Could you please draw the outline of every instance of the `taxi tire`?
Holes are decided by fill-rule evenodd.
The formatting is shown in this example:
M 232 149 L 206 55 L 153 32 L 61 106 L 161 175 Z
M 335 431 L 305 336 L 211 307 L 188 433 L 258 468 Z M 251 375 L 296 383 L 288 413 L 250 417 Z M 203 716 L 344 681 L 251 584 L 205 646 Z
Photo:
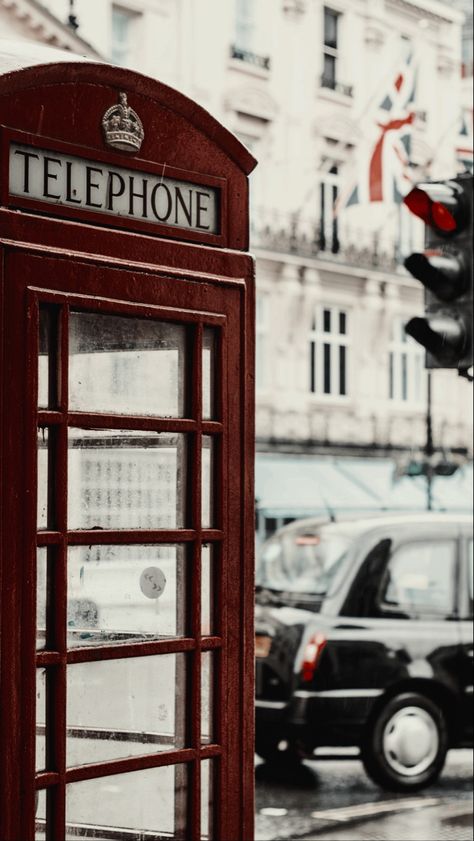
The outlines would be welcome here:
M 445 716 L 441 708 L 428 697 L 416 692 L 407 692 L 391 698 L 368 724 L 360 751 L 362 760 L 366 773 L 376 784 L 388 790 L 400 792 L 409 792 L 419 790 L 431 784 L 437 779 L 443 768 L 449 744 L 448 728 Z M 438 742 L 435 756 L 427 768 L 420 773 L 412 776 L 406 776 L 397 772 L 388 762 L 385 753 L 383 741 L 384 730 L 395 714 L 409 708 L 419 708 L 424 716 L 428 715 L 437 733 Z

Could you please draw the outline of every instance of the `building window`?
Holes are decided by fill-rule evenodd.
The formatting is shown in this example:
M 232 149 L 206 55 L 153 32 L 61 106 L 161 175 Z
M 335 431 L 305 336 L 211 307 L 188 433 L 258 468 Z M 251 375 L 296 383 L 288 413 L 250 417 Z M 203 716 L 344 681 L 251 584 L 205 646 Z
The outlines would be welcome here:
M 255 224 L 257 216 L 263 202 L 261 193 L 262 175 L 260 168 L 258 166 L 252 173 L 249 179 L 249 216 L 251 231 Z M 262 131 L 262 127 L 256 124 L 260 121 L 250 118 L 247 121 L 249 131 L 245 132 L 238 129 L 234 132 L 238 138 L 254 156 L 258 161 L 261 156 L 260 148 L 262 144 L 262 139 L 259 135 Z M 254 126 L 249 124 L 254 122 Z M 250 131 L 254 132 L 252 135 Z
M 323 251 L 328 251 L 335 254 L 339 252 L 340 246 L 338 236 L 338 218 L 334 211 L 338 195 L 339 186 L 338 188 L 339 178 L 338 168 L 335 164 L 321 178 L 319 192 L 319 215 L 320 219 L 319 232 L 319 248 Z
M 257 390 L 261 390 L 267 387 L 268 383 L 267 364 L 268 321 L 268 302 L 267 298 L 261 296 L 257 296 L 256 307 L 256 386 Z
M 242 49 L 249 50 L 253 48 L 254 25 L 254 0 L 236 0 L 235 15 L 235 32 L 236 46 Z
M 320 395 L 346 396 L 348 392 L 348 348 L 349 344 L 348 325 L 348 313 L 344 310 L 337 308 L 318 307 L 314 314 L 311 326 L 310 337 L 310 392 Z
M 474 589 L 473 585 L 474 571 L 474 563 L 473 552 L 474 548 L 473 541 L 471 538 L 468 543 L 468 588 L 469 610 L 469 617 L 472 618 L 473 614 L 473 609 L 474 597 L 473 593 Z
M 330 8 L 324 7 L 324 36 L 323 59 L 323 67 L 322 86 L 335 90 L 337 83 L 338 38 L 338 30 L 340 14 Z
M 392 330 L 392 334 L 389 351 L 389 396 L 391 400 L 402 402 L 417 403 L 424 403 L 426 396 L 425 352 L 421 346 L 405 333 L 403 320 L 400 318 L 395 320 Z
M 137 39 L 136 27 L 137 23 L 140 18 L 140 14 L 122 7 L 113 5 L 112 8 L 112 27 L 111 60 L 113 63 L 121 66 L 130 66 L 133 61 Z

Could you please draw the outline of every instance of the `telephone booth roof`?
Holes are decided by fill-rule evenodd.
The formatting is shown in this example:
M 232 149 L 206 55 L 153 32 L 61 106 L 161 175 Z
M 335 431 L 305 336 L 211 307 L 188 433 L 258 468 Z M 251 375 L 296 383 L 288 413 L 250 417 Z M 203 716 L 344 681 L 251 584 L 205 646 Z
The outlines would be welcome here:
M 258 163 L 243 144 L 204 109 L 183 94 L 158 81 L 131 70 L 91 60 L 83 56 L 25 40 L 0 39 L 0 95 L 22 89 L 57 83 L 64 84 L 78 82 L 93 84 L 103 84 L 134 91 L 139 95 L 148 97 L 180 114 L 213 142 L 248 175 Z
M 148 234 L 152 236 L 242 251 L 248 251 L 248 176 L 257 162 L 241 142 L 202 107 L 181 93 L 156 80 L 130 70 L 27 42 L 4 42 L 0 41 L 0 206 L 14 210 L 30 211 L 45 218 L 58 217 L 97 226 Z M 42 167 L 41 159 L 58 170 L 48 176 L 48 184 L 58 186 L 58 177 L 81 160 L 84 171 L 100 173 L 102 204 L 76 201 L 75 184 L 68 187 L 70 194 L 66 200 L 52 190 L 46 204 L 46 192 L 32 196 L 28 189 L 28 167 Z M 108 212 L 110 177 L 116 185 L 127 184 L 127 190 L 122 192 L 124 207 Z M 8 169 L 23 161 L 23 191 L 9 183 Z M 135 212 L 141 183 L 148 194 L 141 211 Z M 98 196 L 95 183 L 90 182 L 89 196 Z M 153 204 L 152 194 L 159 197 L 160 209 Z M 187 218 L 179 220 L 177 206 L 180 201 L 179 213 Z M 189 203 L 184 207 L 183 188 Z

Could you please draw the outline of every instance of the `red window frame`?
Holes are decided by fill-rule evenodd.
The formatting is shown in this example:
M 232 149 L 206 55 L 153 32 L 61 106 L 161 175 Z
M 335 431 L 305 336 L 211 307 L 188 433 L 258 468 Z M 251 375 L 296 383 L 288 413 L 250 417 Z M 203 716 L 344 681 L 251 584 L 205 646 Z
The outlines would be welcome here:
M 190 767 L 187 837 L 200 840 L 200 761 L 210 757 L 217 764 L 213 837 L 220 839 L 248 837 L 249 815 L 253 808 L 248 735 L 252 728 L 252 623 L 248 597 L 252 586 L 245 516 L 253 502 L 246 495 L 251 487 L 252 425 L 249 419 L 251 384 L 246 371 L 253 346 L 247 334 L 252 303 L 246 278 L 216 276 L 198 284 L 196 273 L 150 272 L 149 266 L 112 267 L 112 261 L 64 260 L 65 254 L 49 257 L 12 251 L 5 259 L 6 373 L 12 380 L 12 411 L 4 425 L 11 448 L 5 455 L 6 480 L 18 484 L 21 475 L 21 491 L 6 502 L 6 521 L 13 525 L 9 534 L 5 531 L 4 549 L 15 560 L 3 580 L 3 588 L 12 587 L 12 602 L 3 601 L 3 628 L 15 629 L 3 646 L 3 656 L 11 659 L 12 668 L 2 688 L 2 702 L 12 731 L 1 742 L 7 750 L 6 774 L 19 773 L 21 812 L 11 823 L 21 826 L 21 838 L 34 838 L 34 801 L 31 782 L 50 791 L 47 838 L 64 838 L 65 816 L 65 787 L 68 783 L 184 761 Z M 192 439 L 188 467 L 191 476 L 190 519 L 183 529 L 149 531 L 133 530 L 67 531 L 67 429 L 72 426 L 184 432 Z M 67 664 L 183 651 L 192 662 L 190 704 L 185 713 L 189 747 L 66 769 L 66 670 Z M 187 638 L 66 649 L 67 545 L 132 544 L 180 543 L 187 546 L 193 570 Z M 186 323 L 193 340 L 187 382 L 190 417 L 171 419 L 68 411 L 68 309 L 129 314 Z M 50 410 L 36 409 L 39 303 L 55 307 L 59 315 L 57 354 L 58 405 Z M 35 652 L 36 546 L 46 546 L 55 554 L 53 584 L 55 599 L 52 648 Z M 55 527 L 36 532 L 36 474 L 37 428 L 54 429 Z M 49 752 L 54 766 L 34 776 L 34 753 L 36 668 L 42 665 L 52 673 L 48 717 L 50 723 Z M 205 325 L 214 326 L 220 333 L 216 420 L 202 420 L 202 338 Z M 215 651 L 219 664 L 214 676 L 216 742 L 208 746 L 200 743 L 200 651 Z M 204 542 L 215 545 L 216 572 L 217 634 L 202 638 L 200 608 L 201 576 L 201 547 Z M 215 475 L 217 528 L 201 528 L 201 436 L 212 435 L 219 443 Z M 12 804 L 18 804 L 18 792 L 11 790 Z

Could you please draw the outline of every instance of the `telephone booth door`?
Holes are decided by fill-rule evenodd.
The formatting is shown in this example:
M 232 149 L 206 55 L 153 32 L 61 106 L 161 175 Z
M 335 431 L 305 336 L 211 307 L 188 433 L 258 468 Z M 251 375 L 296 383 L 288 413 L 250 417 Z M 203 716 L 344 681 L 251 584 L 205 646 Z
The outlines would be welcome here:
M 251 512 L 252 508 L 252 263 L 246 254 L 217 256 L 213 250 L 176 242 L 163 247 L 145 236 L 124 239 L 120 230 L 107 236 L 97 228 L 49 218 L 43 230 L 38 216 L 3 213 L 3 365 L 2 678 L 2 838 L 6 841 L 44 841 L 85 838 L 101 841 L 159 841 L 166 839 L 239 839 L 252 837 L 253 795 L 252 709 L 253 705 Z

